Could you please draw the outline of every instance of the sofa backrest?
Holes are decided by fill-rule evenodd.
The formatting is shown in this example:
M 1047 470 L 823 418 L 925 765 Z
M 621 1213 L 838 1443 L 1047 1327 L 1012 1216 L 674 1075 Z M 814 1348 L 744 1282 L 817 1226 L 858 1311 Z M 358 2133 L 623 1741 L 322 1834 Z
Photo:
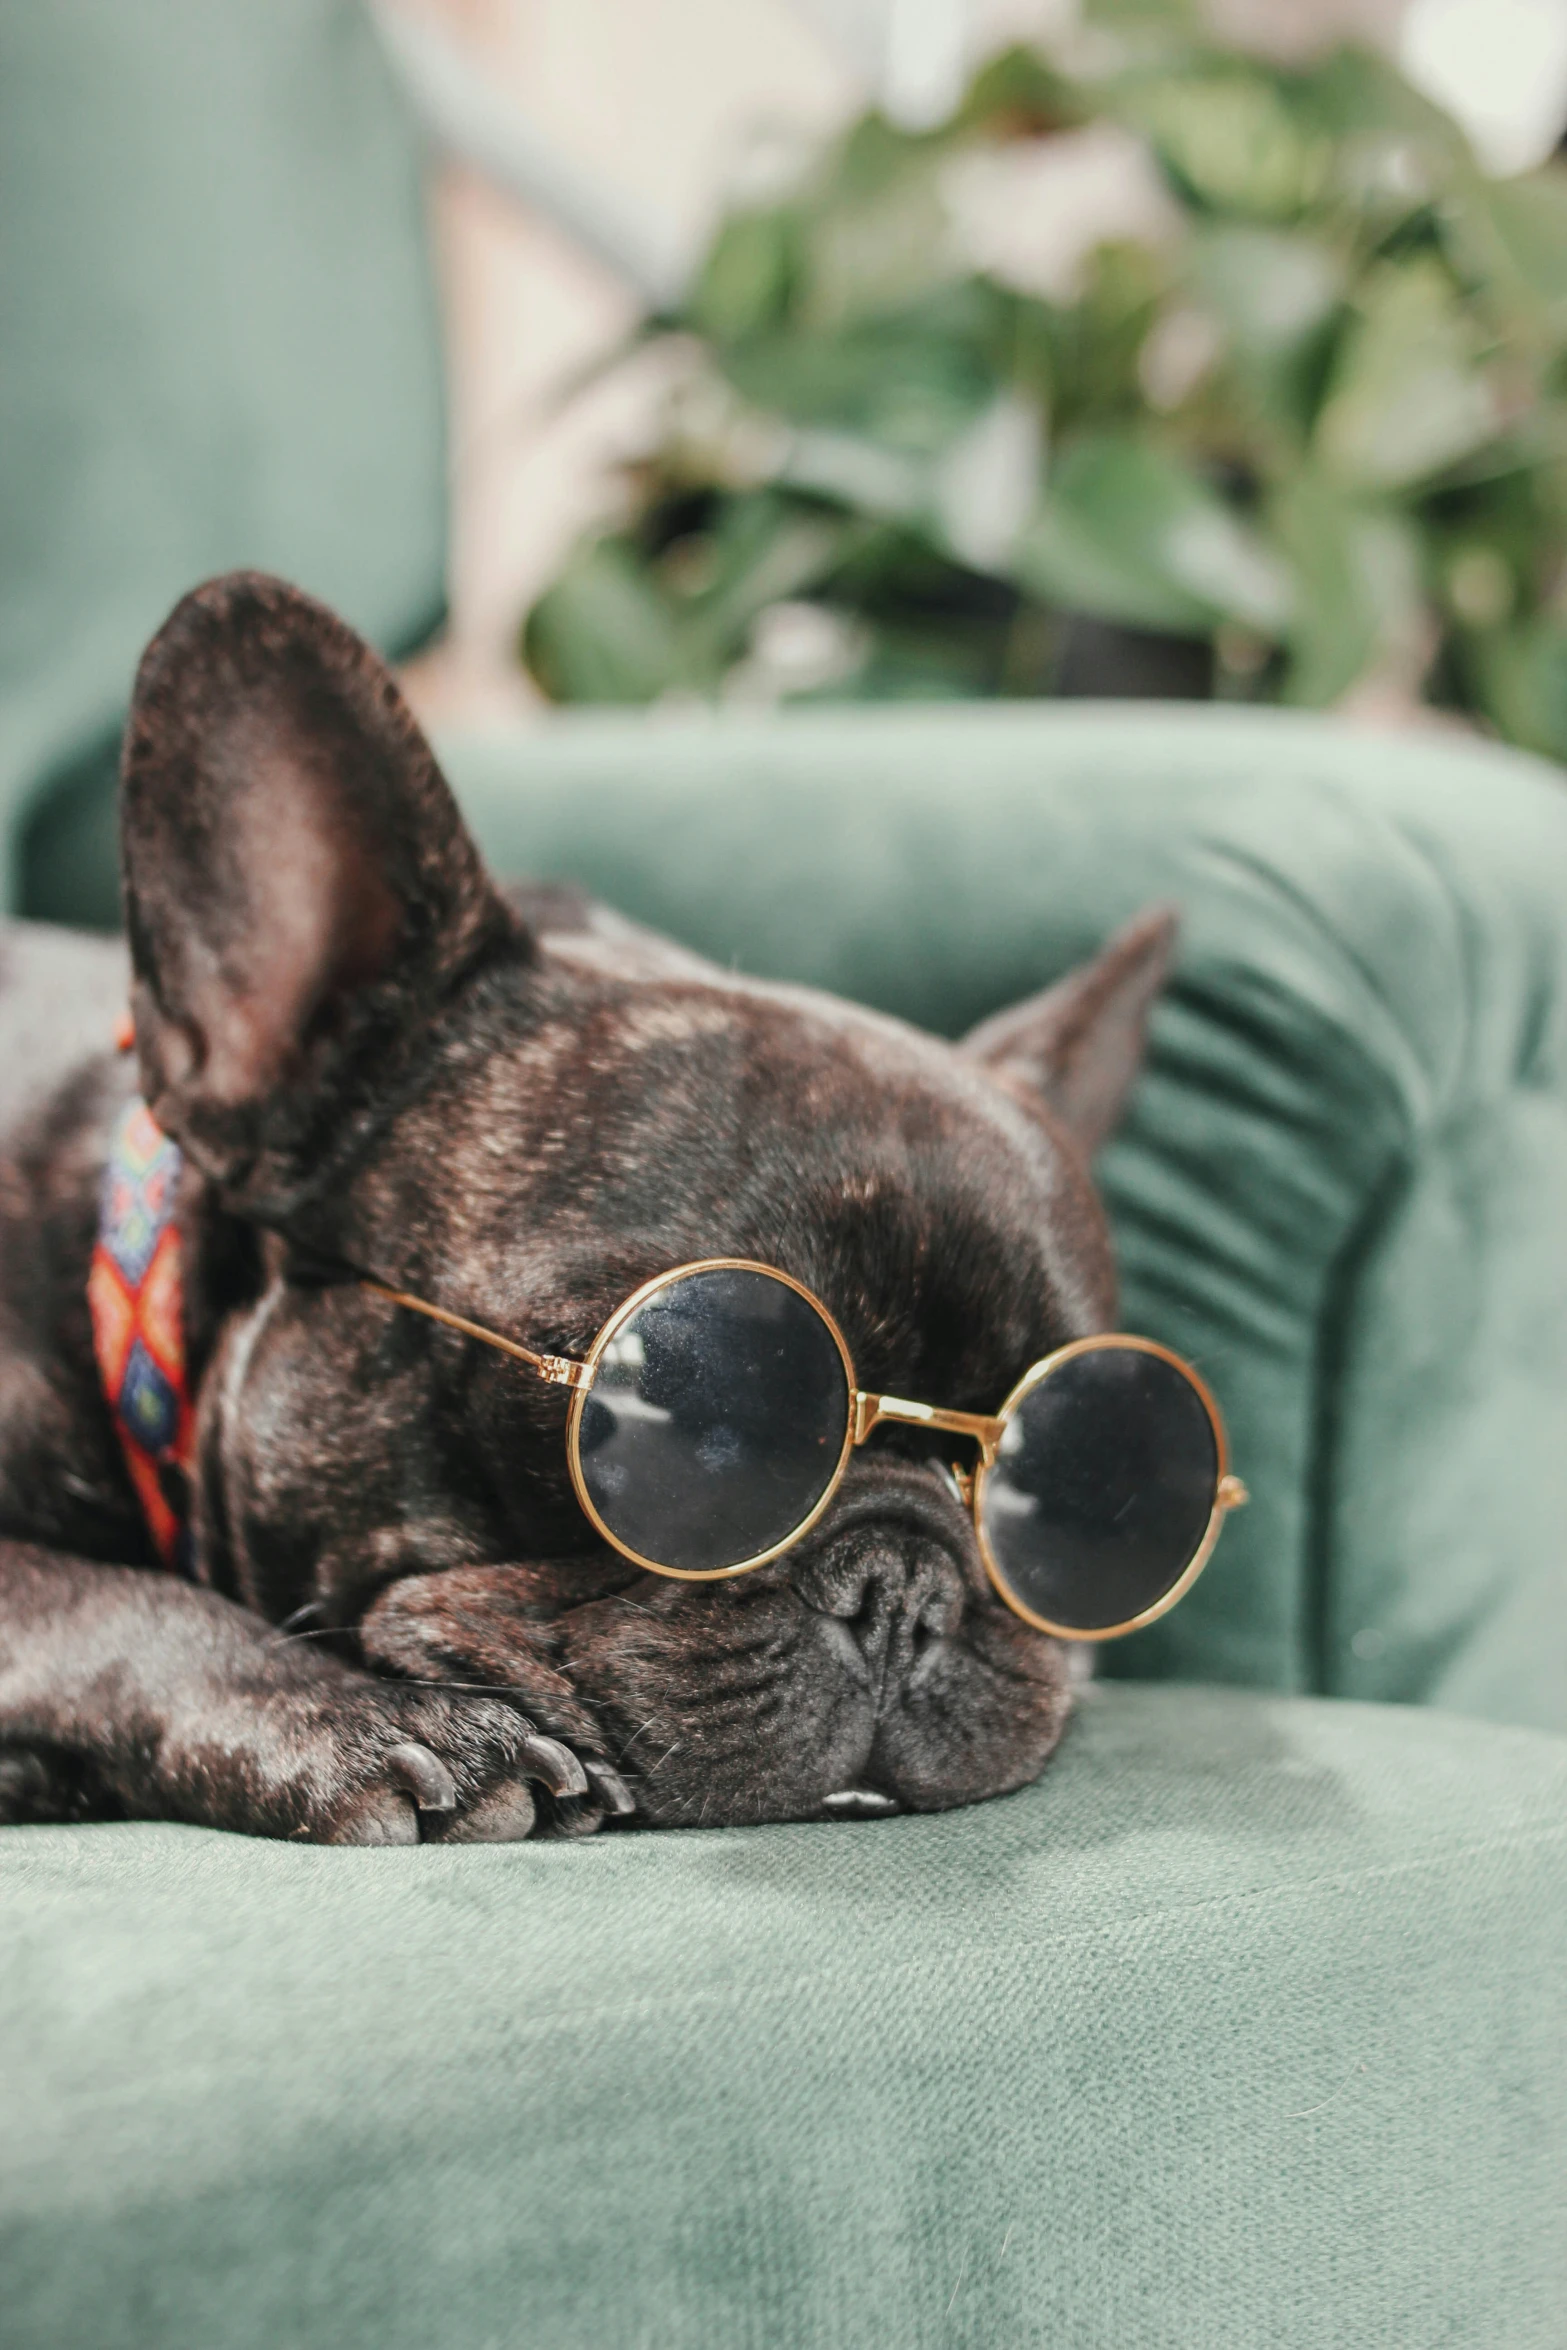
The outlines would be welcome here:
M 692 721 L 560 719 L 532 736 L 448 745 L 448 769 L 499 868 L 578 878 L 623 909 L 749 971 L 813 981 L 949 1033 L 1048 981 L 1151 900 L 1177 902 L 1185 927 L 1177 978 L 1155 1016 L 1150 1063 L 1100 1171 L 1121 1255 L 1124 1321 L 1191 1356 L 1218 1389 L 1253 1505 L 1233 1519 L 1206 1574 L 1171 1616 L 1101 1654 L 1111 1674 L 1227 1679 L 1283 1689 L 1420 1701 L 1567 1730 L 1567 795 L 1550 767 L 1455 735 L 1360 736 L 1328 720 L 1234 709 L 993 705 Z
M 176 598 L 204 575 L 242 564 L 278 570 L 324 597 L 388 651 L 407 652 L 438 623 L 444 598 L 445 512 L 440 341 L 426 249 L 417 142 L 363 9 L 346 0 L 9 0 L 0 14 L 0 838 L 14 905 L 32 867 L 31 910 L 113 919 L 116 885 L 111 796 L 104 787 L 139 650 Z

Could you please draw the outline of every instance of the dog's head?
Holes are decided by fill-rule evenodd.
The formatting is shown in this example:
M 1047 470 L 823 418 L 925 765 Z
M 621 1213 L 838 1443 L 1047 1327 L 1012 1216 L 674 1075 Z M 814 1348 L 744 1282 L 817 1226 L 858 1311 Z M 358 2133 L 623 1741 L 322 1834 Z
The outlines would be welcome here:
M 706 1585 L 651 1576 L 596 1538 L 571 1492 L 563 1437 L 567 1399 L 489 1349 L 310 1271 L 324 1262 L 356 1266 L 535 1348 L 581 1356 L 610 1312 L 649 1277 L 697 1258 L 760 1259 L 808 1284 L 842 1327 L 862 1387 L 989 1414 L 1030 1362 L 1111 1321 L 1111 1252 L 1086 1165 L 1129 1086 L 1172 943 L 1168 917 L 1145 918 L 1082 971 L 952 1046 L 816 993 L 743 981 L 580 910 L 529 922 L 491 884 L 428 749 L 381 665 L 338 620 L 282 584 L 245 574 L 201 588 L 178 608 L 145 656 L 127 740 L 122 824 L 143 1090 L 236 1231 L 268 1234 L 247 1277 L 243 1244 L 222 1255 L 244 1344 L 229 1348 L 209 1420 L 207 1533 L 235 1587 L 277 1615 L 313 1588 L 339 1623 L 402 1616 L 373 1652 L 386 1662 L 522 1688 L 552 1674 L 562 1709 L 635 1777 L 641 1816 L 663 1823 L 798 1818 L 864 1799 L 937 1809 L 1021 1785 L 1038 1773 L 1066 1717 L 1063 1650 L 1008 1612 L 991 1591 L 952 1471 L 963 1442 L 888 1426 L 855 1452 L 832 1506 L 801 1541 L 752 1573 Z

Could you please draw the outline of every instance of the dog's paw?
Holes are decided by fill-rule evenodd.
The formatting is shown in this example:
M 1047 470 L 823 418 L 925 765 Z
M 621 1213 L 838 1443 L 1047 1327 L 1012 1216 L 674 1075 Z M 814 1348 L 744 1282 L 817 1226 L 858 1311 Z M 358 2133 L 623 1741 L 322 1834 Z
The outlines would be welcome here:
M 599 1766 L 588 1766 L 566 1743 L 541 1731 L 516 1709 L 494 1698 L 434 1689 L 404 1690 L 391 1683 L 375 1689 L 375 1709 L 394 1711 L 406 1735 L 379 1749 L 363 1786 L 341 1792 L 333 1806 L 326 1840 L 355 1843 L 428 1841 L 475 1842 L 520 1841 L 542 1828 L 575 1835 L 598 1825 L 606 1813 L 596 1782 Z M 348 1777 L 360 1777 L 362 1748 L 349 1766 Z
M 410 1733 L 383 1746 L 360 1734 L 335 1758 L 330 1776 L 338 1782 L 321 1823 L 326 1841 L 358 1844 L 427 1841 L 519 1841 L 533 1834 L 540 1818 L 536 1790 L 542 1788 L 558 1804 L 578 1804 L 589 1792 L 588 1776 L 570 1748 L 533 1730 L 527 1721 L 502 1704 L 438 1694 L 376 1690 L 372 1710 L 397 1715 L 395 1726 Z
M 411 1680 L 502 1695 L 523 1708 L 543 1742 L 569 1754 L 580 1781 L 569 1788 L 552 1788 L 548 1827 L 556 1834 L 589 1834 L 609 1818 L 628 1818 L 636 1808 L 630 1789 L 604 1756 L 597 1724 L 553 1659 L 549 1626 L 524 1611 L 536 1580 L 527 1568 L 461 1567 L 395 1581 L 380 1594 L 357 1628 L 361 1652 L 370 1665 Z M 450 1836 L 468 1832 L 454 1823 Z
M 216 1824 L 305 1841 L 364 1845 L 446 1841 L 518 1841 L 543 1829 L 573 1833 L 604 1816 L 594 1778 L 567 1744 L 540 1731 L 514 1707 L 495 1698 L 452 1690 L 403 1686 L 321 1661 L 305 1685 L 273 1693 L 221 1755 L 193 1755 L 179 1808 Z

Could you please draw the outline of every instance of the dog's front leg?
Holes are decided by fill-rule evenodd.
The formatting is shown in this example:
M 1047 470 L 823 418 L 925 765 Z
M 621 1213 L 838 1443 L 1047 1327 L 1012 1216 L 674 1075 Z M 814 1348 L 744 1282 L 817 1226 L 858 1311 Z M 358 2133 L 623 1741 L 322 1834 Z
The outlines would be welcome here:
M 529 1834 L 535 1818 L 529 1782 L 542 1782 L 567 1804 L 588 1796 L 588 1779 L 574 1756 L 503 1701 L 461 1690 L 411 1686 L 377 1678 L 306 1642 L 289 1639 L 223 1598 L 157 1572 L 102 1565 L 0 1540 L 0 1821 L 102 1815 L 174 1819 L 250 1833 L 331 1842 L 406 1843 L 430 1836 L 505 1841 Z

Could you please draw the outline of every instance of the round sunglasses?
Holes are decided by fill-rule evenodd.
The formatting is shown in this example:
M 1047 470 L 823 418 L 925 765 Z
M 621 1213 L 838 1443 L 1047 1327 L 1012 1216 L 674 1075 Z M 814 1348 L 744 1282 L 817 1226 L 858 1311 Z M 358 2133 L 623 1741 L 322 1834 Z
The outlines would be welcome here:
M 854 1451 L 883 1422 L 973 1439 L 979 1450 L 974 1470 L 951 1469 L 996 1592 L 1015 1614 L 1038 1630 L 1064 1639 L 1111 1640 L 1163 1615 L 1193 1583 L 1246 1488 L 1229 1472 L 1226 1433 L 1212 1393 L 1191 1365 L 1151 1340 L 1115 1333 L 1068 1343 L 1028 1368 L 993 1415 L 967 1413 L 860 1389 L 845 1337 L 819 1297 L 790 1275 L 751 1260 L 720 1258 L 682 1265 L 643 1284 L 607 1318 L 583 1360 L 540 1353 L 375 1278 L 357 1276 L 373 1294 L 498 1349 L 571 1394 L 566 1436 L 570 1476 L 581 1507 L 600 1535 L 637 1566 L 677 1579 L 706 1582 L 746 1573 L 798 1543 L 830 1507 Z

